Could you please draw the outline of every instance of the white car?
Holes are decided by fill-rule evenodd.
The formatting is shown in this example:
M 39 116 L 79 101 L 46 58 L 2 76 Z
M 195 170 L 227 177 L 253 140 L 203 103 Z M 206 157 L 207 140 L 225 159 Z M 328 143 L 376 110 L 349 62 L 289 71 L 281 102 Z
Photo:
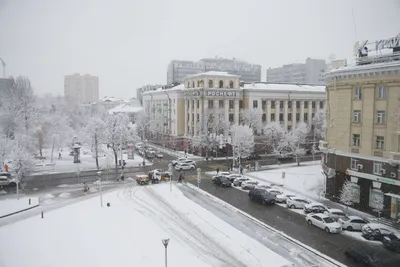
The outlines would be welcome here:
M 180 163 L 176 165 L 175 164 L 175 169 L 179 171 L 186 171 L 190 170 L 191 171 L 195 170 L 195 165 L 187 163 Z
M 263 190 L 271 189 L 271 186 L 267 185 L 259 185 L 255 188 L 260 189 L 265 189 Z
M 280 190 L 276 188 L 269 188 L 271 189 L 267 189 L 267 193 L 268 192 L 275 195 L 281 195 L 283 192 Z
M 308 224 L 309 225 L 313 225 L 324 230 L 328 233 L 340 233 L 342 230 L 341 225 L 332 218 L 329 216 L 325 214 L 311 214 L 313 213 L 306 215 L 306 220 Z
M 242 176 L 239 174 L 227 174 L 229 175 L 222 174 L 222 176 L 225 176 L 229 181 L 233 182 L 236 178 L 240 178 Z M 224 172 L 223 172 L 221 173 L 226 173 Z
M 338 209 L 328 209 L 328 212 L 327 210 L 326 214 L 331 217 L 336 221 L 337 221 L 341 218 L 346 216 L 346 215 L 342 210 Z
M 281 203 L 287 204 L 286 203 L 288 198 L 292 197 L 296 197 L 295 196 L 294 194 L 280 194 L 276 196 L 276 202 Z
M 345 229 L 349 231 L 355 231 L 353 230 L 360 231 L 361 231 L 363 226 L 369 223 L 368 221 L 358 216 L 347 216 L 339 218 L 338 222 L 342 225 L 342 229 Z
M 248 181 L 251 179 L 243 177 L 242 177 L 240 178 L 236 178 L 233 183 L 234 186 L 241 186 L 242 182 Z
M 241 188 L 245 190 L 248 189 L 252 189 L 257 188 L 255 187 L 259 184 L 258 183 L 257 181 L 244 181 L 243 183 L 242 181 Z
M 186 161 L 188 159 L 185 157 L 181 157 L 181 158 L 176 159 L 178 160 L 172 160 L 172 162 L 171 162 L 173 166 L 177 165 L 178 163 Z
M 289 197 L 288 199 L 287 197 L 286 203 L 287 207 L 293 209 L 303 209 L 305 205 L 312 203 L 308 200 L 304 198 L 300 197 Z

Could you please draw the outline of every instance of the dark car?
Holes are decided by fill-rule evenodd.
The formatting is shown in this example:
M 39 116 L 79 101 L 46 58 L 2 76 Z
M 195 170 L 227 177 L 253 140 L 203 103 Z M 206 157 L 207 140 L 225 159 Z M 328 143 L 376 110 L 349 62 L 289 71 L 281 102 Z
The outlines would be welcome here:
M 249 191 L 249 196 L 252 201 L 256 201 L 261 203 L 265 205 L 266 204 L 274 204 L 276 201 L 276 196 L 267 192 L 263 189 L 253 189 Z
M 366 225 L 362 227 L 362 237 L 369 240 L 375 240 L 382 241 L 384 237 L 393 234 L 391 231 L 384 226 L 378 224 L 374 224 L 370 223 L 372 224 L 366 224 Z
M 231 182 L 226 178 L 222 176 L 218 176 L 214 178 L 213 181 L 214 184 L 219 185 L 222 187 L 231 187 Z
M 327 209 L 325 207 L 321 206 L 318 206 L 314 207 L 308 210 L 309 212 L 307 213 L 315 213 L 313 214 L 323 213 L 327 212 Z
M 256 160 L 261 159 L 261 156 L 257 154 L 252 154 L 249 156 L 245 158 L 248 160 Z
M 353 246 L 346 249 L 344 253 L 347 258 L 360 264 L 360 266 L 371 267 L 396 267 L 400 266 L 400 257 L 397 255 L 392 253 L 388 254 L 387 252 L 381 250 L 377 250 L 376 247 L 364 245 L 359 245 L 357 246 Z
M 400 253 L 400 241 L 399 237 L 393 234 L 389 234 L 391 235 L 385 236 L 383 237 L 382 242 L 385 248 L 389 249 L 397 253 Z

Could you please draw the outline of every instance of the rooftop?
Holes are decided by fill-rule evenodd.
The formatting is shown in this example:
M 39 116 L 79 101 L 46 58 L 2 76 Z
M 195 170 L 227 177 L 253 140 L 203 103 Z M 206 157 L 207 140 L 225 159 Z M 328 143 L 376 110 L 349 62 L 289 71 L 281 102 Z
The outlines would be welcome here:
M 325 92 L 325 86 L 313 85 L 306 85 L 290 84 L 260 83 L 253 83 L 249 84 L 244 84 L 242 88 L 245 89 L 259 90 L 284 91 L 291 91 L 310 92 Z
M 142 95 L 150 94 L 154 93 L 168 91 L 166 92 L 176 91 L 180 91 L 184 89 L 185 89 L 185 88 L 184 84 L 180 84 L 171 88 L 167 88 L 167 89 L 161 87 L 156 89 L 157 90 L 147 91 L 142 93 Z
M 239 76 L 237 75 L 230 74 L 227 72 L 211 71 L 207 71 L 209 72 L 198 73 L 200 74 L 190 75 L 186 77 L 189 78 L 197 77 L 208 76 L 215 76 L 228 77 L 232 77 L 239 78 Z
M 143 108 L 141 107 L 133 107 L 128 104 L 121 104 L 109 110 L 109 114 L 120 113 L 137 113 L 143 110 Z
M 324 75 L 325 77 L 328 76 L 333 76 L 347 73 L 352 72 L 365 72 L 372 71 L 378 69 L 389 69 L 393 68 L 398 69 L 400 70 L 400 61 L 389 61 L 391 62 L 374 63 L 376 64 L 370 63 L 372 64 L 359 65 L 355 65 L 337 68 L 331 70 Z

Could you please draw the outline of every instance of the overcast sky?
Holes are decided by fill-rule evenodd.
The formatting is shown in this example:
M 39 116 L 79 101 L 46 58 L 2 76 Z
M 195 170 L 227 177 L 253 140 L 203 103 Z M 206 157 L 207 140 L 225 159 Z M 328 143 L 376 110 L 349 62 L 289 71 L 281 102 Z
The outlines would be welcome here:
M 376 40 L 396 36 L 400 31 L 400 0 L 336 0 L 332 1 L 308 0 L 130 0 L 0 0 L 0 56 L 7 64 L 7 75 L 24 75 L 30 78 L 36 93 L 41 94 L 50 92 L 54 95 L 63 94 L 64 75 L 76 73 L 86 73 L 99 76 L 100 96 L 135 97 L 135 89 L 146 84 L 166 84 L 167 66 L 172 59 L 195 60 L 216 55 L 241 59 L 262 65 L 264 81 L 266 68 L 294 62 L 304 62 L 307 57 L 328 59 L 333 52 L 337 58 L 351 58 L 354 42 L 358 40 Z M 356 32 L 353 23 L 352 8 L 355 14 Z

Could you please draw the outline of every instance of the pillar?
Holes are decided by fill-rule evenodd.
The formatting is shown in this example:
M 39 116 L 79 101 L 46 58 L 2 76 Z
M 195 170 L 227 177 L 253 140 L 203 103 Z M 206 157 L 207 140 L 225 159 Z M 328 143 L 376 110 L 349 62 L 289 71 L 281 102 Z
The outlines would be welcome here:
M 271 121 L 271 100 L 268 100 L 267 103 L 267 115 L 266 113 L 267 118 L 265 119 L 267 119 L 267 123 L 270 123 Z
M 184 110 L 185 114 L 184 119 L 185 117 L 184 122 L 184 135 L 187 136 L 188 134 L 187 128 L 188 126 L 188 115 L 189 109 L 188 104 L 188 100 L 186 97 L 184 100 L 185 102 L 185 106 Z
M 284 100 L 284 122 L 285 130 L 287 130 L 288 124 L 288 101 L 286 100 Z
M 300 122 L 304 122 L 304 102 L 302 99 L 300 102 Z
M 234 102 L 234 121 L 235 125 L 238 125 L 239 123 L 239 99 L 235 99 Z

